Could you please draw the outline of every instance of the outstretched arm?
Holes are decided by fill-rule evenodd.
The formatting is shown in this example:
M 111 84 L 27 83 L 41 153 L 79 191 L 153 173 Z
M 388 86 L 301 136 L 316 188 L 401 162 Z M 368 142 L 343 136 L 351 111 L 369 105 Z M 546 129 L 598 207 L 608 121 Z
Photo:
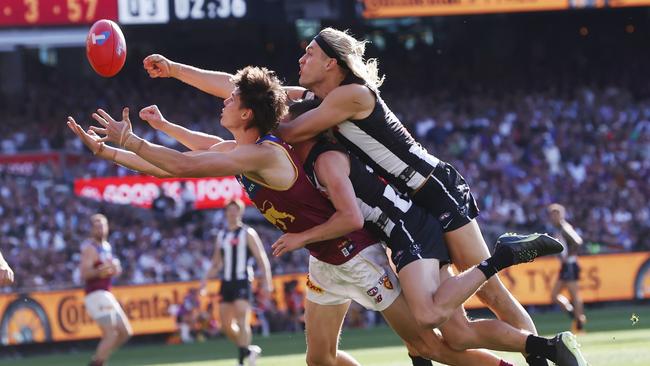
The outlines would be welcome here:
M 225 140 L 217 136 L 191 130 L 167 120 L 162 114 L 156 105 L 152 105 L 142 109 L 139 113 L 139 117 L 155 129 L 163 132 L 178 141 L 191 150 L 207 150 L 214 145 Z
M 123 121 L 117 121 L 100 108 L 96 119 L 104 128 L 92 126 L 91 129 L 97 133 L 107 135 L 99 140 L 114 142 L 175 177 L 212 177 L 238 175 L 250 172 L 258 172 L 271 167 L 276 163 L 276 154 L 272 147 L 263 145 L 238 145 L 228 141 L 223 141 L 215 146 L 219 147 L 223 146 L 227 152 L 213 151 L 200 151 L 189 153 L 185 153 L 146 141 L 133 133 L 127 107 L 123 109 Z
M 248 247 L 253 255 L 255 259 L 258 266 L 261 267 L 264 283 L 264 289 L 269 292 L 271 292 L 273 287 L 272 280 L 271 267 L 263 245 L 256 231 L 252 228 L 248 228 L 247 233 L 247 241 Z
M 301 142 L 314 137 L 322 132 L 343 122 L 349 119 L 359 119 L 367 117 L 374 107 L 374 97 L 366 87 L 359 85 L 345 85 L 335 89 L 326 96 L 323 101 L 318 107 L 304 113 L 290 122 L 279 124 L 277 132 L 282 139 L 290 143 L 294 143 Z
M 320 155 L 316 161 L 315 168 L 318 180 L 326 188 L 330 199 L 336 211 L 325 223 L 318 225 L 300 233 L 288 233 L 281 236 L 272 246 L 274 256 L 279 256 L 287 252 L 303 247 L 307 244 L 337 238 L 362 228 L 364 224 L 364 218 L 357 204 L 355 192 L 349 177 L 349 158 L 343 153 L 336 151 L 329 151 Z
M 172 61 L 161 55 L 157 54 L 152 54 L 143 60 L 144 67 L 151 78 L 164 78 L 173 77 L 204 92 L 223 99 L 227 98 L 235 87 L 231 80 L 233 75 L 225 72 L 206 70 Z M 293 86 L 284 88 L 291 100 L 300 100 L 306 89 L 300 87 Z

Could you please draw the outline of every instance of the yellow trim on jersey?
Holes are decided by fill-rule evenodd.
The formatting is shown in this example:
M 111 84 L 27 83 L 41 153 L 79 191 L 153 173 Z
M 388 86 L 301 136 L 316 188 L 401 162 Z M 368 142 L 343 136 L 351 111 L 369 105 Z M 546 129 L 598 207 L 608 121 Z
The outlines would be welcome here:
M 289 153 L 282 145 L 277 143 L 273 141 L 266 140 L 261 143 L 268 143 L 276 145 L 282 149 L 291 163 L 294 169 L 295 174 L 294 179 L 291 183 L 288 188 L 284 189 L 280 189 L 267 184 L 257 180 L 249 176 L 244 173 L 243 175 L 248 179 L 255 183 L 270 189 L 277 191 L 287 191 L 293 187 L 298 178 L 299 171 Z

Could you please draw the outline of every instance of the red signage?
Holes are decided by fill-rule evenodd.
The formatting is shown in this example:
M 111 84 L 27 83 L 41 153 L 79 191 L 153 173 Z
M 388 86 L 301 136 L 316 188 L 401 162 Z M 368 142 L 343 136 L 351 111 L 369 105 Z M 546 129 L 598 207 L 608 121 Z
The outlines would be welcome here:
M 174 199 L 180 199 L 182 191 L 182 182 L 185 182 L 185 188 L 189 190 L 195 199 L 196 209 L 222 208 L 228 201 L 239 198 L 247 204 L 252 204 L 242 187 L 234 177 L 175 179 L 177 178 L 160 179 L 147 176 L 129 176 L 124 177 L 77 179 L 74 183 L 74 192 L 79 196 L 120 204 L 129 204 L 150 209 L 153 200 L 159 196 L 159 186 L 169 196 Z
M 29 26 L 90 24 L 100 19 L 107 19 L 116 20 L 118 12 L 117 7 L 117 0 L 2 0 L 0 3 L 0 26 Z

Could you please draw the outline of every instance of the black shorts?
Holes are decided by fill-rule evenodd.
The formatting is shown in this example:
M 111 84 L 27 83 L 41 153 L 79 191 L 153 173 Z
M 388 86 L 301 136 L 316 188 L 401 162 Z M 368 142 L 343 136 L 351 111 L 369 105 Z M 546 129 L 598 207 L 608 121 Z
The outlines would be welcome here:
M 563 262 L 560 270 L 559 279 L 563 281 L 577 281 L 579 278 L 580 268 L 577 262 Z
M 220 293 L 222 302 L 233 302 L 236 300 L 245 300 L 252 303 L 252 297 L 251 282 L 247 280 L 235 280 L 233 281 L 222 281 L 221 286 Z
M 433 217 L 424 209 L 418 206 L 414 205 L 404 214 L 401 221 L 397 223 L 391 232 L 390 238 L 387 243 L 391 251 L 391 258 L 398 272 L 409 263 L 419 259 L 438 259 L 441 265 L 450 263 L 450 256 L 443 235 L 441 226 L 437 220 Z
M 452 165 L 441 161 L 435 168 L 431 175 L 421 188 L 412 197 L 413 201 L 418 205 L 423 207 L 439 221 L 444 232 L 452 231 L 461 227 L 467 224 L 479 215 L 479 209 L 467 183 L 460 173 L 458 173 Z

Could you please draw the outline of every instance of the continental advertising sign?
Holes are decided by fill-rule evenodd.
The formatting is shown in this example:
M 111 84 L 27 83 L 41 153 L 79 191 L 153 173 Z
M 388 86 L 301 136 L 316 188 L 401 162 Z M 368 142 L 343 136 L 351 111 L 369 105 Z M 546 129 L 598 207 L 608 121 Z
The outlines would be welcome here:
M 100 337 L 100 331 L 87 314 L 84 307 L 84 293 L 79 289 L 23 294 L 0 294 L 0 343 L 7 344 L 76 340 Z M 586 256 L 579 259 L 581 270 L 579 285 L 584 302 L 591 302 L 640 299 L 650 299 L 650 252 Z M 181 302 L 190 289 L 198 286 L 197 282 L 183 282 L 149 285 L 127 286 L 114 287 L 113 291 L 130 320 L 136 335 L 174 332 L 176 328 L 175 318 L 170 312 L 170 306 Z M 531 263 L 513 267 L 501 273 L 502 280 L 517 299 L 525 305 L 547 305 L 551 303 L 550 293 L 559 271 L 559 260 L 554 258 L 544 258 Z M 281 311 L 287 308 L 283 290 L 288 283 L 295 281 L 300 292 L 315 291 L 317 295 L 322 290 L 309 283 L 306 274 L 276 276 L 273 280 L 275 289 L 273 296 Z M 202 309 L 206 308 L 207 302 L 217 300 L 219 284 L 215 281 L 210 283 L 208 296 L 202 297 Z M 473 297 L 466 305 L 469 309 L 483 306 Z M 219 310 L 215 305 L 215 316 Z
M 6 344 L 79 340 L 100 337 L 100 330 L 85 310 L 83 289 L 71 289 L 66 291 L 36 292 L 25 294 L 0 294 L 0 344 Z M 190 289 L 198 287 L 199 282 L 180 282 L 173 283 L 127 286 L 116 286 L 112 290 L 130 321 L 135 335 L 170 333 L 176 331 L 176 320 L 174 315 L 170 313 L 170 306 L 180 304 Z M 274 276 L 275 290 L 273 295 L 281 310 L 287 309 L 283 290 L 288 282 L 296 281 L 298 290 L 305 294 L 305 274 Z M 201 297 L 201 308 L 206 309 L 208 302 L 218 300 L 219 281 L 214 281 L 209 283 L 207 296 Z M 218 307 L 214 307 L 214 316 L 218 316 Z

